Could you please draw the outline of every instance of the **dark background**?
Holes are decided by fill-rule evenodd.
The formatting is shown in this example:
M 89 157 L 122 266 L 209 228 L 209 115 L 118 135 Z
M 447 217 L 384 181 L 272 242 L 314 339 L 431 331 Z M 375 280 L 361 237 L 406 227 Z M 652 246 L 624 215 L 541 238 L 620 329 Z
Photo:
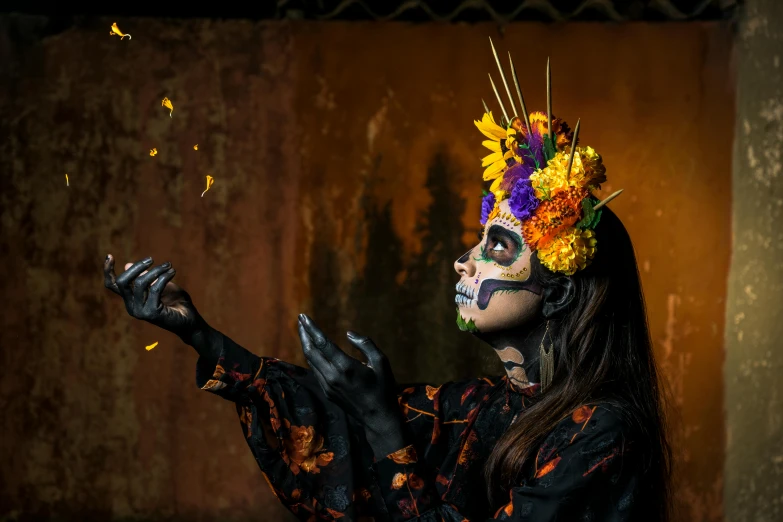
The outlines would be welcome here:
M 102 288 L 100 265 L 108 252 L 122 263 L 152 255 L 157 262 L 171 261 L 205 318 L 253 352 L 303 364 L 293 326 L 298 312 L 309 312 L 335 340 L 348 328 L 371 335 L 390 357 L 399 380 L 436 382 L 502 371 L 490 351 L 454 326 L 452 262 L 477 240 L 483 140 L 471 121 L 481 116 L 481 98 L 495 106 L 485 73 L 496 71 L 486 36 L 514 55 L 529 108 L 543 110 L 545 57 L 552 57 L 554 112 L 572 123 L 582 118 L 581 138 L 603 154 L 610 178 L 603 191 L 626 190 L 612 205 L 633 236 L 646 292 L 653 340 L 671 393 L 677 468 L 677 521 L 752 520 L 780 509 L 747 481 L 761 481 L 753 457 L 731 449 L 750 422 L 732 417 L 744 405 L 731 397 L 744 368 L 774 363 L 730 349 L 753 312 L 740 309 L 751 295 L 763 297 L 764 285 L 747 285 L 743 268 L 732 278 L 730 267 L 745 251 L 735 246 L 738 222 L 736 142 L 758 131 L 776 137 L 776 104 L 744 109 L 736 68 L 759 59 L 746 43 L 769 33 L 776 7 L 751 17 L 738 2 L 673 1 L 467 2 L 324 2 L 269 2 L 246 8 L 159 5 L 147 10 L 128 4 L 85 10 L 74 4 L 51 11 L 18 4 L 0 17 L 1 101 L 0 191 L 2 238 L 3 351 L 0 516 L 7 520 L 286 520 L 245 446 L 231 405 L 195 389 L 193 371 L 196 355 L 174 337 L 128 317 L 119 299 Z M 748 184 L 775 193 L 758 162 L 775 161 L 759 149 L 747 158 Z M 778 416 L 764 418 L 768 438 L 779 437 Z M 775 492 L 774 465 L 759 490 Z M 134 38 L 109 37 L 112 21 Z M 201 198 L 206 174 L 214 176 L 216 184 Z M 173 117 L 159 104 L 163 96 L 174 101 Z M 724 372 L 724 361 L 736 361 L 737 371 Z M 741 201 L 760 202 L 755 192 Z M 746 334 L 756 339 L 763 324 Z

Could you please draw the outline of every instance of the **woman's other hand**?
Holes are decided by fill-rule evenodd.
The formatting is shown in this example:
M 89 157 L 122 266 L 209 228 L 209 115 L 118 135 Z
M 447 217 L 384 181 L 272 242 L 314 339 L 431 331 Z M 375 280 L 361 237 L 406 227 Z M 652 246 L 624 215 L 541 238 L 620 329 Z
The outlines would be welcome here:
M 106 288 L 122 297 L 127 311 L 132 317 L 146 321 L 175 334 L 187 343 L 199 329 L 202 321 L 188 294 L 181 288 L 170 282 L 176 272 L 168 262 L 152 267 L 152 258 L 125 265 L 125 272 L 115 277 L 113 256 L 108 255 L 104 263 L 104 281 Z
M 364 425 L 368 441 L 376 457 L 382 458 L 404 446 L 396 390 L 396 383 L 387 358 L 370 339 L 351 332 L 347 334 L 348 340 L 368 359 L 366 364 L 348 355 L 328 339 L 308 316 L 301 314 L 298 329 L 304 354 L 327 398 L 338 405 L 348 414 Z

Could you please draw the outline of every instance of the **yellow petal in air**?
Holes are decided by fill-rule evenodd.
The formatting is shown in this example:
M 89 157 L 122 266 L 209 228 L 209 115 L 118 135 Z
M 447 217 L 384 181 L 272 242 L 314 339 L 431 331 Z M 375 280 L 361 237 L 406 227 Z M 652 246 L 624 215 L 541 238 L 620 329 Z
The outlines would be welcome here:
M 150 151 L 150 156 L 154 156 L 157 155 L 157 150 L 156 148 L 152 148 Z
M 166 108 L 170 109 L 170 117 L 172 117 L 173 109 L 173 105 L 171 101 L 171 100 L 166 97 L 162 100 L 162 106 L 166 107 Z
M 155 348 L 158 344 L 158 342 L 154 342 L 154 343 L 145 347 L 146 350 L 149 351 Z
M 121 37 L 121 41 L 126 35 L 129 39 L 132 39 L 130 34 L 126 34 L 121 31 L 118 26 L 116 22 L 112 24 L 110 32 L 110 36 L 118 35 Z
M 201 198 L 206 193 L 213 184 L 214 183 L 214 179 L 212 176 L 208 175 L 206 177 L 206 185 L 207 185 L 205 190 L 206 191 L 202 192 Z
M 69 186 L 69 180 L 67 172 L 65 175 L 66 183 L 66 185 Z
M 198 144 L 195 144 L 193 148 L 193 149 L 197 151 L 198 149 Z

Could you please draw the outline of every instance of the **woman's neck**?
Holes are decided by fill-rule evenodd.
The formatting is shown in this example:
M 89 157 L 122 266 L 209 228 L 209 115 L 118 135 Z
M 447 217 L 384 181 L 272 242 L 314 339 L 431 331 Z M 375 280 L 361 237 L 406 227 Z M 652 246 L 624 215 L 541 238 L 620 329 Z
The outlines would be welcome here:
M 502 362 L 511 383 L 519 387 L 526 387 L 534 383 L 540 382 L 539 360 L 540 346 L 545 331 L 546 321 L 531 327 L 524 327 L 489 333 L 478 333 L 477 336 L 493 348 Z

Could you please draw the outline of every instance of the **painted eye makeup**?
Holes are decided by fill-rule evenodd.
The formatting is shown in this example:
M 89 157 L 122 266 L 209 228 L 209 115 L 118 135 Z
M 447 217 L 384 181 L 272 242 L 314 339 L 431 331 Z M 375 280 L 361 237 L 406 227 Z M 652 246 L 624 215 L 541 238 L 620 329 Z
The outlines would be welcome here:
M 515 262 L 524 250 L 524 245 L 519 235 L 499 225 L 492 225 L 486 235 L 487 239 L 486 243 L 482 247 L 481 255 L 483 260 L 488 262 L 491 261 L 503 266 L 509 266 Z

